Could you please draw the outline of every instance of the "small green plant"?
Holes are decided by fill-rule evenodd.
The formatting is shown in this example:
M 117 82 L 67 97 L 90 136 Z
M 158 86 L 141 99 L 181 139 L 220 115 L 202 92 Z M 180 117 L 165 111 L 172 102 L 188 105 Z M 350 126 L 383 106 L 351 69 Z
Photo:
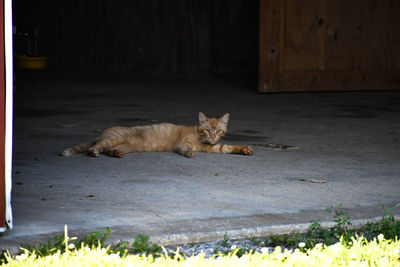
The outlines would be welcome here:
M 383 234 L 386 239 L 392 239 L 399 238 L 400 236 L 400 221 L 396 221 L 393 214 L 393 210 L 394 210 L 400 207 L 400 203 L 392 207 L 385 210 L 384 211 L 383 215 L 380 221 L 376 223 L 371 222 L 367 223 L 365 227 L 364 228 L 364 235 L 368 240 L 372 240 L 372 239 L 380 234 Z
M 331 229 L 320 229 L 319 232 L 319 234 L 314 234 L 314 236 L 310 237 L 306 236 L 304 241 L 306 245 L 305 247 L 307 248 L 311 248 L 320 243 L 323 243 L 327 245 L 331 245 L 335 243 L 339 240 L 334 233 L 333 235 Z
M 228 237 L 227 233 L 225 233 L 224 236 L 223 240 L 220 242 L 221 246 L 225 247 L 229 247 L 230 245 L 230 241 Z
M 87 235 L 82 239 L 75 243 L 76 246 L 80 247 L 82 244 L 91 247 L 97 247 L 98 245 L 103 246 L 105 241 L 110 235 L 112 232 L 111 228 L 107 227 L 103 232 L 96 231 L 91 233 Z
M 214 247 L 213 253 L 216 255 L 221 254 L 221 253 L 217 247 L 215 249 Z
M 153 254 L 160 252 L 161 248 L 158 244 L 151 244 L 149 240 L 150 240 L 149 236 L 147 235 L 139 234 L 135 239 L 135 240 L 132 245 L 132 252 L 135 253 L 141 254 L 145 253 L 146 255 Z
M 351 223 L 350 218 L 347 214 L 347 212 L 342 209 L 343 204 L 339 202 L 339 204 L 334 207 L 333 207 L 326 209 L 329 213 L 334 213 L 333 217 L 336 224 L 331 230 L 331 232 L 334 236 L 336 239 L 340 239 L 342 236 L 344 242 L 350 242 L 353 235 L 353 234 L 350 230 L 349 232 L 349 227 L 351 227 Z
M 310 237 L 314 237 L 316 234 L 320 233 L 321 229 L 321 225 L 320 222 L 316 221 L 312 221 L 310 226 L 308 230 L 308 234 L 312 236 Z
M 255 237 L 253 236 L 248 237 L 249 240 L 253 245 L 260 246 L 262 242 Z
M 124 256 L 128 255 L 129 252 L 128 248 L 129 246 L 129 242 L 125 241 L 122 241 L 118 243 L 112 251 L 112 252 L 116 253 L 120 253 L 118 254 L 123 257 Z
M 324 240 L 326 241 L 329 237 L 327 236 L 329 236 L 328 232 L 324 229 L 322 229 L 321 224 L 317 221 L 313 221 L 308 229 L 306 233 L 305 247 L 308 248 L 314 247 L 316 244 L 320 243 Z
M 233 250 L 233 252 L 226 254 L 229 255 L 229 254 L 236 255 L 238 257 L 242 257 L 245 253 L 249 253 L 249 251 L 241 248 L 237 248 Z
M 306 238 L 306 234 L 302 233 L 291 233 L 293 234 L 289 234 L 273 235 L 266 238 L 265 238 L 263 243 L 265 247 L 271 247 L 282 246 L 291 248 L 295 248 L 300 242 L 304 242 Z

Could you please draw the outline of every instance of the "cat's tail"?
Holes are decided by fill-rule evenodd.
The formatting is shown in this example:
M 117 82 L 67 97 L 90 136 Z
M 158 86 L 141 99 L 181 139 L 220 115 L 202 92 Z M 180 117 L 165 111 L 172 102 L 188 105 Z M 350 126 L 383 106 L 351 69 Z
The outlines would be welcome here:
M 84 153 L 82 152 L 87 152 L 89 148 L 93 145 L 94 145 L 94 142 L 88 142 L 90 143 L 86 143 L 78 145 L 68 148 L 64 150 L 59 154 L 62 156 L 70 156 L 75 154 Z

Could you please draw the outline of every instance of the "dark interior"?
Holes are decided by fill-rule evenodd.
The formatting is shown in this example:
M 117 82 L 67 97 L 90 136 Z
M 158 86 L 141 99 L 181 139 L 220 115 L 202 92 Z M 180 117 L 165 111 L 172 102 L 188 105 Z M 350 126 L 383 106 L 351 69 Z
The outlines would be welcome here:
M 48 56 L 49 70 L 110 71 L 128 71 L 149 74 L 163 74 L 184 76 L 203 75 L 243 75 L 256 77 L 258 68 L 258 25 L 259 1 L 234 0 L 172 0 L 168 1 L 158 0 L 140 0 L 126 1 L 118 0 L 90 0 L 30 1 L 14 0 L 13 5 L 13 22 L 17 33 L 14 37 L 15 54 L 24 54 L 36 56 Z

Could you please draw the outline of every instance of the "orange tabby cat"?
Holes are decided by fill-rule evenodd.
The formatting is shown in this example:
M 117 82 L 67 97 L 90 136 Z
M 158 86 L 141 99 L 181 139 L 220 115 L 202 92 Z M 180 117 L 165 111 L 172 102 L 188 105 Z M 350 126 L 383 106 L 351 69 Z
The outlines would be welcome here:
M 107 129 L 94 141 L 68 148 L 61 152 L 61 156 L 68 156 L 79 153 L 86 152 L 93 157 L 97 157 L 102 153 L 116 157 L 122 157 L 126 154 L 131 152 L 158 151 L 174 151 L 188 157 L 192 158 L 196 156 L 194 152 L 229 153 L 234 153 L 246 155 L 253 155 L 253 149 L 249 146 L 238 145 L 216 144 L 220 138 L 224 136 L 227 130 L 229 116 L 228 112 L 219 119 L 213 118 L 207 118 L 201 111 L 199 114 L 199 124 L 192 126 L 181 126 L 168 123 L 164 123 L 145 126 L 122 127 L 118 126 Z

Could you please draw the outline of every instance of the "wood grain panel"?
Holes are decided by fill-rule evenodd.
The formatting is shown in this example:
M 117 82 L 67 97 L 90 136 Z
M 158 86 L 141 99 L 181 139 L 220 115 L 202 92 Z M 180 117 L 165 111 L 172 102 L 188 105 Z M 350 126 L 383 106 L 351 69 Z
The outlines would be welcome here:
M 400 70 L 400 54 L 399 50 L 400 44 L 400 1 L 392 0 L 376 1 L 354 0 L 351 1 L 341 0 L 326 2 L 327 18 L 326 44 L 327 48 L 326 53 L 326 60 L 327 70 L 360 70 L 367 71 Z
M 288 72 L 284 72 L 281 77 L 281 91 L 356 91 L 379 90 L 400 90 L 400 75 L 399 71 L 371 72 L 369 71 L 344 71 L 310 71 L 304 72 L 298 71 Z
M 323 14 L 324 14 L 324 1 L 318 0 L 310 0 L 298 1 L 288 0 L 286 6 L 285 18 L 286 24 L 284 31 L 285 41 L 284 45 L 285 49 L 284 64 L 284 70 L 287 71 L 299 70 L 303 71 L 310 70 L 316 70 L 323 69 L 324 46 L 324 26 L 325 22 Z
M 280 79 L 280 58 L 283 53 L 281 46 L 281 40 L 282 36 L 281 33 L 283 26 L 282 12 L 284 9 L 283 2 L 279 0 L 260 0 L 260 36 L 259 59 L 259 92 L 271 92 L 278 91 L 280 87 L 279 83 Z
M 260 52 L 260 92 L 295 91 L 327 91 L 378 90 L 400 90 L 400 1 L 394 0 L 377 1 L 373 0 L 285 0 L 280 18 L 281 24 L 274 24 L 273 15 L 269 9 L 277 8 L 272 4 L 279 5 L 273 1 L 261 1 L 260 18 L 260 47 L 264 47 Z M 279 43 L 280 51 L 279 57 L 273 57 L 265 53 L 266 47 L 277 42 L 278 30 L 281 36 Z M 276 68 L 277 63 L 280 67 L 278 72 Z

